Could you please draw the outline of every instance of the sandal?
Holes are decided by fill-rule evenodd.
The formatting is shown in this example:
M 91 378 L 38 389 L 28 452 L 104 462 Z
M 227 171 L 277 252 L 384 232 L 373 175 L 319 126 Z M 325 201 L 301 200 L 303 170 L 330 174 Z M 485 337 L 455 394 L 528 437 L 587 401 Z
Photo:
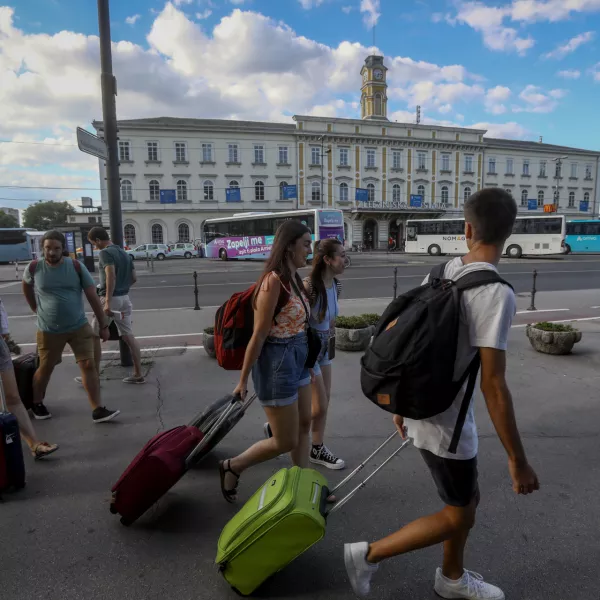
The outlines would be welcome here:
M 40 442 L 31 451 L 34 458 L 37 460 L 45 458 L 60 448 L 57 444 L 50 444 L 46 442 Z
M 228 503 L 232 503 L 236 502 L 237 498 L 237 486 L 239 481 L 240 475 L 234 472 L 230 467 L 230 458 L 226 461 L 221 461 L 219 464 L 219 468 L 221 484 L 221 490 L 223 495 L 225 499 Z M 225 478 L 227 473 L 231 473 L 232 475 L 236 477 L 236 484 L 234 488 L 228 491 L 225 487 Z M 227 462 L 227 467 L 225 467 L 225 462 Z

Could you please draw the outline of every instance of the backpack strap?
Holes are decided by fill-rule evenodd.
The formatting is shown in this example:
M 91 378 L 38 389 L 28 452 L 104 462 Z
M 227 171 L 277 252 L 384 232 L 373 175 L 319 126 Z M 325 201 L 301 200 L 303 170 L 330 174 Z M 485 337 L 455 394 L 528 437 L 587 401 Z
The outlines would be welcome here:
M 336 287 L 337 300 L 338 299 L 339 300 L 342 290 L 342 284 L 338 279 L 334 277 L 333 280 Z
M 477 351 L 476 355 L 471 362 L 469 366 L 457 384 L 458 391 L 460 390 L 468 376 L 468 382 L 459 411 L 455 427 L 448 450 L 449 453 L 456 454 L 458 445 L 462 432 L 468 411 L 473 395 L 477 377 L 481 362 L 479 351 Z
M 430 283 L 436 280 L 444 280 L 444 275 L 445 269 L 448 263 L 449 262 L 445 262 L 433 268 L 430 273 L 429 278 Z
M 497 272 L 487 269 L 483 269 L 481 270 L 472 272 L 465 275 L 454 281 L 459 292 L 495 283 L 500 283 L 508 286 L 512 289 L 514 289 L 512 285 L 501 277 Z
M 39 260 L 35 259 L 30 262 L 28 267 L 28 271 L 32 279 L 32 285 L 34 285 L 34 281 L 35 273 L 37 269 L 38 261 Z

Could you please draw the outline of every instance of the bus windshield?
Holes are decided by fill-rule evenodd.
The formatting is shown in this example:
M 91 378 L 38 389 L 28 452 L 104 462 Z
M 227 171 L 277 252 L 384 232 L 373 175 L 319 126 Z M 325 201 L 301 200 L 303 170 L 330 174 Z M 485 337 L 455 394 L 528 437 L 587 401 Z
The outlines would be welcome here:
M 25 261 L 30 260 L 34 257 L 36 249 L 33 239 L 28 234 L 27 230 L 22 228 L 8 228 L 6 229 L 0 229 L 0 263 L 5 263 L 19 261 Z

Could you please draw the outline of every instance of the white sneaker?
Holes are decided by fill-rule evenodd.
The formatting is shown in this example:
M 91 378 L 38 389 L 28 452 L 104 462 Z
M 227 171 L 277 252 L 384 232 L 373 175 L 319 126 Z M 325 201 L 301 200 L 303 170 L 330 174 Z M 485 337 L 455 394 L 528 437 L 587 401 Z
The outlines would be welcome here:
M 360 543 L 345 544 L 344 549 L 344 561 L 351 585 L 356 595 L 360 597 L 366 597 L 370 591 L 370 581 L 372 576 L 378 569 L 378 565 L 374 564 L 368 563 L 366 558 L 368 553 L 369 547 L 368 542 L 358 542 Z
M 442 570 L 439 567 L 436 572 L 434 589 L 437 594 L 443 598 L 448 599 L 477 600 L 505 600 L 505 596 L 501 589 L 484 581 L 482 575 L 465 569 L 463 576 L 459 580 L 455 581 L 449 579 L 442 574 Z

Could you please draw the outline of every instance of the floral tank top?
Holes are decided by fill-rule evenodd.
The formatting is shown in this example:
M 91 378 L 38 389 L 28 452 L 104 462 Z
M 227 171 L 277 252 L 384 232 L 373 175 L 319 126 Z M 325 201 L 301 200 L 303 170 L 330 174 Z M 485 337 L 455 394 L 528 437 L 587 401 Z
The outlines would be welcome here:
M 305 309 L 301 299 L 293 293 L 292 288 L 285 285 L 274 272 L 272 274 L 279 279 L 281 285 L 290 296 L 288 301 L 282 308 L 275 318 L 274 322 L 269 332 L 269 336 L 280 338 L 289 338 L 299 334 L 305 331 L 307 319 Z M 302 285 L 300 289 L 305 305 L 309 307 L 309 302 Z

